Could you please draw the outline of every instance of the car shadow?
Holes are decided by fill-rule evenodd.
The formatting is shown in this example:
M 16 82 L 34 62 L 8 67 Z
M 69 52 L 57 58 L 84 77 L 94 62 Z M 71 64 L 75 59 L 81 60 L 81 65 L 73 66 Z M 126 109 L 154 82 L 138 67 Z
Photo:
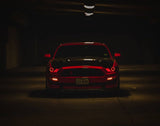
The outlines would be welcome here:
M 69 92 L 68 91 L 64 92 L 56 93 L 51 92 L 47 92 L 47 90 L 35 90 L 31 92 L 30 91 L 29 97 L 44 98 L 103 98 L 118 97 L 127 97 L 131 95 L 129 90 L 121 89 L 120 88 L 119 92 L 110 92 L 94 91 L 77 91 L 79 92 L 75 91 Z

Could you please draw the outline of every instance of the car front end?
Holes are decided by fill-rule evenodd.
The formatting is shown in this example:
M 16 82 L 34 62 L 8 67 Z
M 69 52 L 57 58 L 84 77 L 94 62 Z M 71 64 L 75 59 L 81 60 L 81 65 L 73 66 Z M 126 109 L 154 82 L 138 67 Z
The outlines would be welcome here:
M 56 91 L 65 90 L 101 90 L 105 91 L 111 89 L 118 89 L 119 87 L 119 69 L 116 60 L 109 56 L 108 57 L 90 56 L 85 56 L 81 55 L 83 56 L 69 57 L 55 57 L 50 60 L 47 67 L 46 82 L 46 88 L 50 90 L 58 90 Z M 98 44 L 99 45 L 93 44 L 96 46 L 103 46 Z M 69 44 L 67 45 L 62 45 L 65 46 L 70 46 Z M 82 43 L 78 44 L 82 46 Z

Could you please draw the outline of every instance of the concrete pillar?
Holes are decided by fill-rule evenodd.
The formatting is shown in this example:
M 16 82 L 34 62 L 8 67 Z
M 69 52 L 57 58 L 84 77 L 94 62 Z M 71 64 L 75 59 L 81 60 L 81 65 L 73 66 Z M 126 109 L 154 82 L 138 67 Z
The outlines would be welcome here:
M 19 38 L 18 31 L 16 27 L 17 26 L 8 26 L 8 42 L 6 44 L 6 69 L 10 69 L 16 67 L 18 67 L 20 64 L 20 53 Z
M 0 24 L 1 29 L 0 30 L 0 36 L 1 34 L 0 41 L 0 72 L 5 71 L 6 67 L 6 49 L 7 35 L 8 33 L 6 27 L 7 29 L 7 26 L 3 24 Z

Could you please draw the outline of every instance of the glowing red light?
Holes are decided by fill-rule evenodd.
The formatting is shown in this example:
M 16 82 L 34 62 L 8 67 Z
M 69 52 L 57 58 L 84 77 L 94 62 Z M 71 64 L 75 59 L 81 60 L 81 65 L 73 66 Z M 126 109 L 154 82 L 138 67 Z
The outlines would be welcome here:
M 51 54 L 45 54 L 44 57 L 49 58 L 51 57 Z
M 70 69 L 83 68 L 88 68 L 99 69 L 103 69 L 103 67 L 99 66 L 69 66 L 65 67 L 62 67 L 62 69 Z
M 108 68 L 106 68 L 107 73 L 108 72 L 110 72 L 112 71 Z
M 114 68 L 113 66 L 110 70 L 110 68 L 106 68 L 106 71 L 111 74 L 115 72 L 116 70 L 115 66 Z
M 120 57 L 122 55 L 119 53 L 115 53 L 114 56 L 116 57 Z
M 54 73 L 56 73 L 60 70 L 58 69 L 56 69 L 55 68 Z

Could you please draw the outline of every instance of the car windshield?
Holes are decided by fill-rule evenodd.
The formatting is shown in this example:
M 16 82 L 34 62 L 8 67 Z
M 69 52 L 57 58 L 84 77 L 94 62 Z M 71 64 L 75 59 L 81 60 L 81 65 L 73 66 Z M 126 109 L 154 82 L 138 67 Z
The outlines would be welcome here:
M 72 45 L 68 46 L 63 46 L 59 48 L 56 54 L 55 58 L 59 58 L 72 57 L 84 57 L 88 56 L 91 57 L 89 56 L 94 57 L 101 57 L 108 58 L 110 57 L 108 51 L 104 46 L 98 45 Z

